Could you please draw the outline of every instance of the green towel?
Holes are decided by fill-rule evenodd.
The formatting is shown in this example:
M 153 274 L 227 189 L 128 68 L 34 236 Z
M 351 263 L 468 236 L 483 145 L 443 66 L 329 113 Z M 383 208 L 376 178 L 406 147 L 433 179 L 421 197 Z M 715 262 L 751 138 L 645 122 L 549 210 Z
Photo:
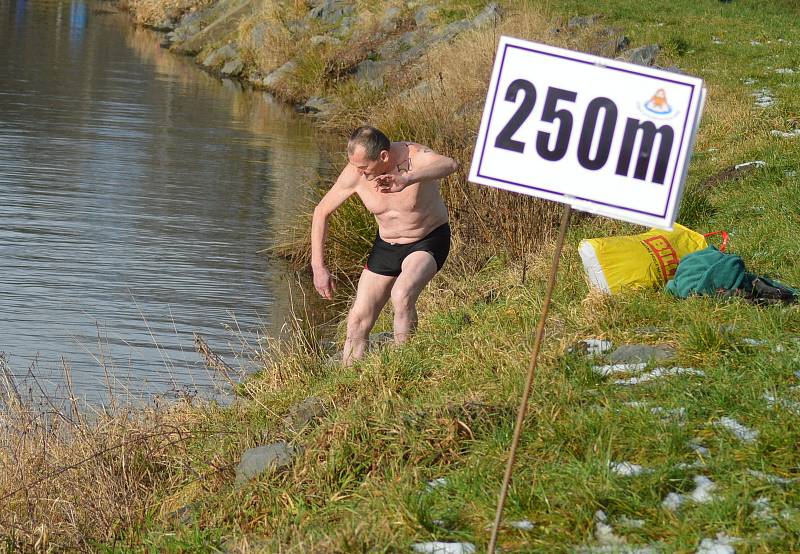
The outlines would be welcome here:
M 695 294 L 706 295 L 715 295 L 722 289 L 727 292 L 739 289 L 747 285 L 748 278 L 742 258 L 736 255 L 723 253 L 712 245 L 702 250 L 691 253 L 683 257 L 680 261 L 674 278 L 667 283 L 667 290 L 672 294 L 683 299 Z

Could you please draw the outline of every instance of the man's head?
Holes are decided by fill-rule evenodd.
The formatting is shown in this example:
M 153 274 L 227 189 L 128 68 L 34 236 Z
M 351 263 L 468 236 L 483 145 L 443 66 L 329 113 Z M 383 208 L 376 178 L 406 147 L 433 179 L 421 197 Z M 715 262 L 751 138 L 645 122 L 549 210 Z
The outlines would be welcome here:
M 349 162 L 370 181 L 379 175 L 385 173 L 389 164 L 391 142 L 386 135 L 376 128 L 369 126 L 363 126 L 358 128 L 352 133 L 348 142 L 347 150 Z

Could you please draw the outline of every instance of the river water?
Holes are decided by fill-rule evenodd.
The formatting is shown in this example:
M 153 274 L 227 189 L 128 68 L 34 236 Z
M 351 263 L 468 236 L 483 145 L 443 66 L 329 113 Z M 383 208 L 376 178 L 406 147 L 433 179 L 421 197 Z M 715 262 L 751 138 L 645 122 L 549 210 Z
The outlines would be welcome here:
M 0 0 L 0 219 L 0 347 L 22 391 L 44 389 L 56 399 L 68 393 L 66 365 L 74 393 L 90 402 L 107 402 L 109 394 L 138 398 L 177 394 L 207 394 L 217 380 L 205 368 L 192 343 L 195 332 L 234 367 L 246 367 L 240 343 L 252 345 L 283 321 L 289 309 L 288 275 L 283 265 L 263 252 L 280 228 L 296 217 L 311 179 L 325 166 L 308 122 L 263 93 L 242 90 L 234 83 L 219 80 L 198 69 L 192 61 L 159 49 L 157 34 L 137 27 L 107 5 L 76 0 Z

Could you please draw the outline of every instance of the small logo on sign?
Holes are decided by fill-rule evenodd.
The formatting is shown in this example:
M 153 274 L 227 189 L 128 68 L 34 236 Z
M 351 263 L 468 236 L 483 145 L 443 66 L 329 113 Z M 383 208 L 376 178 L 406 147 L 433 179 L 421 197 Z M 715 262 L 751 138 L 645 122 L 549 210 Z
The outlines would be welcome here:
M 678 112 L 674 110 L 670 104 L 668 103 L 665 90 L 663 88 L 657 90 L 648 101 L 642 104 L 638 104 L 640 111 L 646 115 L 662 119 L 670 119 L 676 116 Z

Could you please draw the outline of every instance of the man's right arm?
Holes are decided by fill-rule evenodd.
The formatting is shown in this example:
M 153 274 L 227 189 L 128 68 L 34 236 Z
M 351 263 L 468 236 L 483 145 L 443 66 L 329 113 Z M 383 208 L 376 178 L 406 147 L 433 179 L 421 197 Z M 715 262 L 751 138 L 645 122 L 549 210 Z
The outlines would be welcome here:
M 311 262 L 315 287 L 321 296 L 329 300 L 333 298 L 334 283 L 331 275 L 325 264 L 324 255 L 324 248 L 328 231 L 328 217 L 355 192 L 358 175 L 348 166 L 341 174 L 333 186 L 324 196 L 314 210 L 313 214 L 311 234 L 311 247 L 312 253 Z

